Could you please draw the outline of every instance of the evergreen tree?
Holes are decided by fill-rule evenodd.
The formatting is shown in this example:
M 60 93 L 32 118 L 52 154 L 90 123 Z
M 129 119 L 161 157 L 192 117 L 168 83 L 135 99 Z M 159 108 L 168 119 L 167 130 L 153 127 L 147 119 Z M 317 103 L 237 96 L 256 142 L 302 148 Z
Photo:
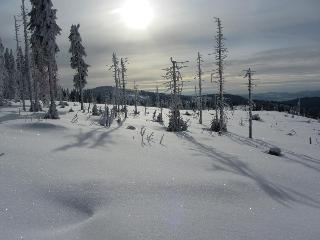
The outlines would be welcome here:
M 30 61 L 30 50 L 28 32 L 28 26 L 26 10 L 25 5 L 25 0 L 21 0 L 21 14 L 23 22 L 23 28 L 24 44 L 25 50 L 24 55 L 25 61 L 25 68 L 24 66 L 25 71 L 25 75 L 26 83 L 28 90 L 29 97 L 30 103 L 30 111 L 37 111 L 36 106 L 33 101 L 32 82 L 31 66 Z
M 10 53 L 8 48 L 6 48 L 4 54 L 4 64 L 6 75 L 5 73 L 4 84 L 4 97 L 5 99 L 9 99 L 9 92 L 10 76 L 9 74 L 10 70 Z
M 69 38 L 71 45 L 69 51 L 72 55 L 70 60 L 72 69 L 76 70 L 76 74 L 74 76 L 74 84 L 75 88 L 79 90 L 80 96 L 81 106 L 81 110 L 84 110 L 83 101 L 83 90 L 85 86 L 87 83 L 86 78 L 88 75 L 88 69 L 89 65 L 84 61 L 84 57 L 87 57 L 84 46 L 82 44 L 82 40 L 79 31 L 80 26 L 79 24 L 77 25 L 72 25 L 71 28 Z
M 4 104 L 4 100 L 5 96 L 4 97 L 5 91 L 5 87 L 6 75 L 7 75 L 6 71 L 5 62 L 5 58 L 4 54 L 5 54 L 4 50 L 4 46 L 3 46 L 1 38 L 0 39 L 0 106 Z
M 14 56 L 12 50 L 10 50 L 7 48 L 4 55 L 5 64 L 5 68 L 7 73 L 4 84 L 5 85 L 4 88 L 5 89 L 4 96 L 7 99 L 11 99 L 15 98 L 16 82 L 15 73 L 16 75 L 15 65 L 15 61 Z
M 10 79 L 10 89 L 9 87 L 10 94 L 10 98 L 13 99 L 17 100 L 17 81 L 16 72 L 17 74 L 16 68 L 16 64 L 14 55 L 12 50 L 10 50 L 10 73 L 9 71 Z
M 32 6 L 32 10 L 29 14 L 30 20 L 29 28 L 31 32 L 31 46 L 33 51 L 33 55 L 35 66 L 41 71 L 47 71 L 48 75 L 49 84 L 50 92 L 50 105 L 48 113 L 46 114 L 46 118 L 53 119 L 59 119 L 58 113 L 56 108 L 55 99 L 56 94 L 55 92 L 56 70 L 56 65 L 55 56 L 59 49 L 56 43 L 56 36 L 60 34 L 61 30 L 59 26 L 57 25 L 56 20 L 57 19 L 56 14 L 57 10 L 53 9 L 53 5 L 51 0 L 30 0 Z
M 15 98 L 16 100 L 20 99 L 22 101 L 23 107 L 24 112 L 25 110 L 25 101 L 23 96 L 22 98 L 22 91 L 21 93 L 22 87 L 22 78 L 23 74 L 21 70 L 20 59 L 21 61 L 21 52 L 19 52 L 20 47 L 19 32 L 20 26 L 16 17 L 15 15 L 14 17 L 15 34 L 16 46 L 16 67 L 15 80 L 16 84 L 15 93 Z M 20 54 L 20 56 L 18 55 Z M 22 56 L 23 58 L 23 55 Z
M 23 108 L 23 111 L 26 111 L 25 100 L 26 85 L 25 82 L 25 60 L 23 54 L 22 48 L 20 47 L 19 46 L 17 53 L 17 61 L 16 59 L 17 67 L 17 71 L 20 94 L 21 99 Z

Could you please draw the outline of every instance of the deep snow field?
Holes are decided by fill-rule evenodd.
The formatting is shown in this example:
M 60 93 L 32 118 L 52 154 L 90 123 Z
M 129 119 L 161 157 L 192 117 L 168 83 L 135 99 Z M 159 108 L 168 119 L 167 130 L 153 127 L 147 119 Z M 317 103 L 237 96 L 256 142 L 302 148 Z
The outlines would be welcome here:
M 79 121 L 75 123 L 70 122 L 79 108 L 71 105 L 76 112 L 68 113 L 69 107 L 59 109 L 61 120 L 42 120 L 37 116 L 19 115 L 17 106 L 0 108 L 0 240 L 7 240 L 156 240 L 225 240 L 290 240 L 320 240 L 320 124 L 315 120 L 273 112 L 258 112 L 264 121 L 254 123 L 254 140 L 248 140 L 247 112 L 240 110 L 229 112 L 228 134 L 221 136 L 207 131 L 213 112 L 204 111 L 204 125 L 198 125 L 198 118 L 182 116 L 186 119 L 190 118 L 188 133 L 166 133 L 165 127 L 152 121 L 153 108 L 148 108 L 149 115 L 145 116 L 142 106 L 140 116 L 135 117 L 130 114 L 128 119 L 120 125 L 114 122 L 109 130 L 97 124 L 99 117 L 91 117 L 87 114 L 78 113 Z M 154 133 L 153 141 L 141 143 L 140 129 L 145 126 L 147 135 Z M 279 146 L 283 151 L 283 157 L 272 156 L 266 153 L 271 146 Z M 130 125 L 135 126 L 136 130 L 126 129 Z M 239 124 L 242 116 L 245 126 Z M 164 133 L 163 144 L 159 143 Z M 295 134 L 288 135 L 293 129 Z M 311 136 L 312 144 L 308 143 Z

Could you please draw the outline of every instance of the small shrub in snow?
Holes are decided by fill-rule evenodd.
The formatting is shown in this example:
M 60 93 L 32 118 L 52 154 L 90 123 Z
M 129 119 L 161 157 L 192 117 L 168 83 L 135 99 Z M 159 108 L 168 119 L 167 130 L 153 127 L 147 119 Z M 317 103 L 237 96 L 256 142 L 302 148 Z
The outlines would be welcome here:
M 128 126 L 127 129 L 130 130 L 135 130 L 137 129 L 133 126 Z
M 210 130 L 214 132 L 220 132 L 220 121 L 218 119 L 214 118 L 211 123 L 211 127 Z M 225 123 L 222 129 L 222 130 L 226 132 L 227 130 L 226 124 Z
M 97 105 L 95 104 L 92 109 L 92 115 L 95 116 L 100 116 L 100 115 Z
M 160 112 L 157 117 L 157 118 L 156 122 L 160 123 L 164 123 L 163 122 L 162 114 Z
M 112 110 L 110 114 L 110 112 L 109 107 L 106 107 L 105 110 L 102 115 L 99 122 L 101 126 L 108 127 L 110 127 L 113 121 L 114 117 Z
M 63 103 L 58 105 L 60 105 L 60 108 L 65 108 L 65 105 Z
M 156 109 L 153 113 L 153 121 L 157 120 L 156 119 L 156 115 L 157 111 Z
M 142 127 L 140 131 L 141 139 L 141 145 L 144 146 L 145 145 L 144 138 L 144 137 L 146 133 L 146 128 L 144 127 Z
M 268 153 L 271 155 L 277 156 L 281 156 L 281 149 L 278 147 L 274 147 L 270 148 L 270 149 Z
M 259 114 L 255 114 L 252 116 L 252 120 L 259 121 L 261 121 L 261 118 Z
M 244 126 L 243 118 L 241 118 L 239 124 L 240 126 Z
M 70 105 L 66 102 L 60 101 L 59 104 L 60 108 L 64 108 Z
M 169 117 L 169 125 L 167 129 L 167 131 L 172 132 L 177 132 L 186 131 L 188 128 L 187 122 L 182 119 L 182 117 L 180 117 L 180 113 L 177 109 L 177 111 L 171 111 L 171 113 Z
M 164 134 L 163 134 L 160 140 L 160 145 L 163 145 L 164 138 Z
M 152 134 L 147 135 L 147 140 L 149 145 L 151 145 L 152 142 L 154 142 L 154 132 L 150 133 Z
M 73 108 L 70 108 L 69 111 L 69 113 L 74 112 Z
M 49 109 L 44 118 L 47 119 L 59 119 L 58 110 L 57 112 L 56 106 L 54 102 L 53 101 L 50 105 Z
M 295 130 L 293 129 L 286 135 L 291 136 L 295 136 L 297 134 Z

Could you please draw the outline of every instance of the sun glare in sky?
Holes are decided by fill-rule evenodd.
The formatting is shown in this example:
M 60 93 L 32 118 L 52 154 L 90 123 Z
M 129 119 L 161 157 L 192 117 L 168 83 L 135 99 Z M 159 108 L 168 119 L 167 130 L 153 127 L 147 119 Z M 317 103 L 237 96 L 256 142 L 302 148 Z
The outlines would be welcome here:
M 136 30 L 143 30 L 147 28 L 151 23 L 154 17 L 154 12 L 152 7 L 148 1 L 146 0 L 126 0 L 122 6 L 122 7 L 116 10 L 120 15 L 122 21 L 128 28 Z

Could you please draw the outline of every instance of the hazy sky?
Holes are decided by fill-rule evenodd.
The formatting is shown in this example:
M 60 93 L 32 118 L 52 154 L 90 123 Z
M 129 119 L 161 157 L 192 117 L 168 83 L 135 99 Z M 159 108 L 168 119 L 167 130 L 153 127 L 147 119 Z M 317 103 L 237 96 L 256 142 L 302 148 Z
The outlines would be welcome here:
M 184 79 L 191 81 L 187 84 L 186 91 L 192 92 L 196 83 L 194 79 L 196 68 L 195 64 L 197 51 L 201 52 L 204 58 L 205 86 L 208 92 L 213 92 L 217 86 L 210 83 L 209 72 L 214 68 L 212 56 L 207 55 L 213 51 L 216 27 L 213 17 L 220 17 L 224 25 L 224 32 L 229 53 L 226 66 L 226 92 L 243 93 L 247 90 L 245 86 L 246 80 L 241 77 L 242 70 L 250 67 L 256 71 L 257 85 L 256 92 L 279 91 L 320 90 L 320 0 L 172 0 L 147 0 L 150 9 L 144 13 L 132 6 L 125 12 L 133 16 L 133 20 L 143 20 L 153 13 L 153 18 L 148 26 L 142 29 L 131 28 L 124 18 L 120 11 L 128 0 L 53 0 L 54 7 L 58 10 L 58 23 L 63 30 L 58 39 L 60 50 L 58 56 L 60 83 L 66 87 L 72 87 L 73 72 L 69 65 L 69 47 L 68 36 L 71 24 L 81 23 L 80 31 L 88 54 L 87 61 L 91 66 L 89 70 L 88 87 L 92 87 L 104 85 L 113 85 L 112 75 L 106 65 L 111 63 L 112 52 L 115 51 L 121 57 L 128 57 L 130 64 L 128 68 L 128 80 L 131 85 L 135 79 L 142 89 L 154 89 L 157 82 L 160 86 L 163 81 L 161 77 L 163 73 L 162 69 L 169 65 L 169 59 L 172 55 L 178 61 L 189 60 L 188 68 L 183 71 Z M 7 47 L 14 48 L 13 15 L 18 13 L 20 8 L 20 0 L 0 0 L 0 36 Z

